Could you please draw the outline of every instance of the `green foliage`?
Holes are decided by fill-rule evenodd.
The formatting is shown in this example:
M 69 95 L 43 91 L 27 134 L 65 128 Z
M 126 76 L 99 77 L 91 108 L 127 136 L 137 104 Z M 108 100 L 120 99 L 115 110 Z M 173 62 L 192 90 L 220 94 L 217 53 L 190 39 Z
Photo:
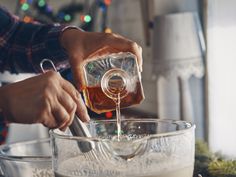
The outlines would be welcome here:
M 210 173 L 211 174 L 216 177 L 231 177 L 236 176 L 236 161 L 231 160 L 227 161 L 223 160 L 216 160 L 218 161 L 214 161 L 209 164 L 208 169 Z
M 198 155 L 202 156 L 203 154 L 203 156 L 212 157 L 213 155 L 209 150 L 207 143 L 203 142 L 204 141 L 197 140 L 195 144 L 195 154 Z
M 198 177 L 198 174 L 200 174 L 204 177 L 236 177 L 236 160 L 227 160 L 223 158 L 220 154 L 214 154 L 209 151 L 207 144 L 201 141 L 196 141 L 195 150 L 195 158 L 194 173 L 194 177 Z
M 209 171 L 208 170 L 208 166 L 213 159 L 213 155 L 209 150 L 207 144 L 201 141 L 196 141 L 195 148 L 195 156 L 194 173 L 194 177 L 198 177 L 198 174 L 200 174 L 204 177 L 210 177 Z

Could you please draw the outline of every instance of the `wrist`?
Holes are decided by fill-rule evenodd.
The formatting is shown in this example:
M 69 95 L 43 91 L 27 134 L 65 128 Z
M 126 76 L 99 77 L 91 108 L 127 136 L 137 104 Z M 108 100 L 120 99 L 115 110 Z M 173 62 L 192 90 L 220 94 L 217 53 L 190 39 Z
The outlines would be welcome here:
M 60 42 L 62 47 L 68 52 L 69 52 L 72 47 L 73 49 L 73 46 L 75 38 L 79 37 L 81 40 L 82 42 L 82 37 L 84 32 L 79 28 L 74 26 L 67 26 L 69 27 L 65 27 L 62 31 L 60 38 Z

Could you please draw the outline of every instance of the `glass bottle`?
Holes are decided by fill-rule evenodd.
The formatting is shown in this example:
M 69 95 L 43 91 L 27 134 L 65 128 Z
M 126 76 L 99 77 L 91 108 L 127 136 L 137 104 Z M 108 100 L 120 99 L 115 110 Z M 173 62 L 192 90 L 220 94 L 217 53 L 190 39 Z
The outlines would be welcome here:
M 120 98 L 120 108 L 128 107 L 134 105 L 139 104 L 144 98 L 143 88 L 141 82 L 141 75 L 138 68 L 136 56 L 131 53 L 127 52 L 122 53 L 115 53 L 94 59 L 87 60 L 83 67 L 84 73 L 85 86 L 83 86 L 83 93 L 85 100 L 86 105 L 93 111 L 97 113 L 101 113 L 109 111 L 116 109 L 116 99 Z

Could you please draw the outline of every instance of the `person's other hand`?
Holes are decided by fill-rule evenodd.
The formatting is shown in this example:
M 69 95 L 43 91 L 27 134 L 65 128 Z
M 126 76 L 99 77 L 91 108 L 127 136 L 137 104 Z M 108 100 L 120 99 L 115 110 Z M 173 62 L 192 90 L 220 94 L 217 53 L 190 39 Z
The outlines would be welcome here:
M 66 50 L 69 55 L 69 59 L 71 66 L 75 82 L 77 87 L 81 91 L 83 84 L 84 86 L 82 75 L 82 62 L 92 56 L 108 54 L 109 53 L 126 52 L 130 52 L 137 56 L 139 67 L 142 72 L 142 48 L 136 43 L 119 35 L 110 33 L 85 32 L 77 29 L 69 28 L 62 33 L 61 40 L 62 45 Z
M 63 130 L 70 125 L 73 119 L 76 110 L 78 115 L 83 121 L 88 121 L 89 119 L 86 108 L 79 93 L 72 84 L 65 80 L 57 73 L 53 71 L 46 72 L 48 73 L 40 75 L 18 82 L 4 86 L 0 88 L 0 107 L 2 110 L 4 116 L 9 122 L 22 123 L 41 123 L 45 126 L 49 128 L 59 128 Z

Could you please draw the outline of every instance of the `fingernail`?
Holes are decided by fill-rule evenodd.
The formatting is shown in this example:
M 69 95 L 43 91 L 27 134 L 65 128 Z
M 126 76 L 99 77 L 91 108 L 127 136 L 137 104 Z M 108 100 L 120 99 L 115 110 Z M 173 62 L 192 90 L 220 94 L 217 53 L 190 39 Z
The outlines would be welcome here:
M 77 112 L 76 115 L 76 117 L 82 121 L 83 122 L 89 122 L 90 120 L 90 118 L 87 112 Z
M 143 65 L 139 65 L 141 66 L 138 68 L 140 68 L 140 72 L 144 71 L 143 70 Z
M 65 132 L 67 128 L 68 127 L 64 127 L 59 129 L 62 131 Z
M 84 116 L 85 118 L 85 122 L 89 122 L 90 120 L 90 118 L 88 114 Z
M 83 114 L 83 118 L 86 119 L 83 121 L 88 122 L 90 121 L 90 117 L 88 113 L 88 111 L 85 105 L 83 106 L 85 106 Z
M 88 114 L 87 109 L 86 109 L 83 115 L 84 121 L 85 122 L 89 122 L 90 120 L 90 118 Z
M 142 67 L 140 67 L 140 72 L 142 72 Z

